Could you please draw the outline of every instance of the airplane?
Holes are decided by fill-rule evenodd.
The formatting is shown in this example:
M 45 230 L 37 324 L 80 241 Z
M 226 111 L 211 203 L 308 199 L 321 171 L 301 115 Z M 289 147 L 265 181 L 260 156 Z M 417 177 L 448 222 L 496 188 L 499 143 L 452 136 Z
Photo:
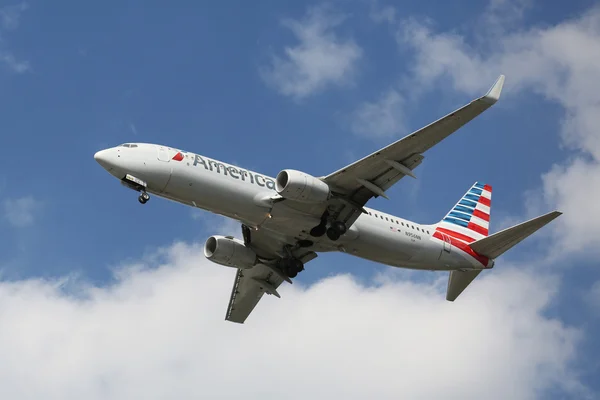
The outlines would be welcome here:
M 499 101 L 505 77 L 501 74 L 486 94 L 438 120 L 371 154 L 326 176 L 316 177 L 306 172 L 289 169 L 281 170 L 275 178 L 201 155 L 162 145 L 143 143 L 127 143 L 95 153 L 94 159 L 125 186 L 140 193 L 138 199 L 143 205 L 148 202 L 151 194 L 234 219 L 241 223 L 241 239 L 231 236 L 213 235 L 206 240 L 203 250 L 205 257 L 212 262 L 237 269 L 225 318 L 229 322 L 244 323 L 265 293 L 280 298 L 279 287 L 283 282 L 290 283 L 319 252 L 342 252 L 389 266 L 421 270 L 449 271 L 446 299 L 453 302 L 483 270 L 493 268 L 496 258 L 562 214 L 555 211 L 489 235 L 492 187 L 485 183 L 475 182 L 462 197 L 438 223 L 423 225 L 365 206 L 371 198 L 382 197 L 387 199 L 386 191 L 405 176 L 415 178 L 414 169 L 423 161 L 425 152 Z

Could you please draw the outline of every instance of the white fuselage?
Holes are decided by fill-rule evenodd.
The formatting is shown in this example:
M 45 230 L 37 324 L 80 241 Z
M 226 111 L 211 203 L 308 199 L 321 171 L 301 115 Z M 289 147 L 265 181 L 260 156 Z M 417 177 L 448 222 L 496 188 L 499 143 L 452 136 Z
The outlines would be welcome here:
M 335 242 L 324 236 L 316 238 L 306 233 L 320 221 L 313 216 L 304 214 L 286 205 L 286 201 L 274 203 L 268 200 L 277 195 L 274 178 L 202 156 L 177 150 L 164 146 L 137 143 L 129 147 L 116 147 L 98 152 L 94 158 L 113 175 L 121 180 L 128 173 L 146 182 L 148 192 L 174 201 L 235 219 L 252 228 L 263 229 L 289 243 L 299 239 L 309 239 L 315 243 L 310 249 L 316 251 L 341 251 L 366 259 L 396 267 L 429 270 L 478 269 L 487 268 L 465 253 L 443 241 L 433 237 L 436 225 L 422 225 L 365 207 L 367 214 L 362 214 L 344 235 Z

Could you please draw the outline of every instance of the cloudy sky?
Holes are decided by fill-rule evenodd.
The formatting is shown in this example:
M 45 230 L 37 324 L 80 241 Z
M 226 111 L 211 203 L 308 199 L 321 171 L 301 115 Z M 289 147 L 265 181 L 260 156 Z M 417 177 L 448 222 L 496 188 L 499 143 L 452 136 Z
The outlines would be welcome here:
M 4 3 L 0 10 L 0 134 L 3 146 L 0 168 L 0 399 L 326 398 L 579 399 L 600 397 L 600 269 L 600 131 L 600 8 L 592 1 L 476 0 L 402 2 L 361 0 L 322 2 L 238 1 L 209 2 L 181 1 L 168 6 L 158 1 Z M 446 274 L 397 270 L 340 254 L 325 254 L 309 264 L 292 285 L 281 287 L 282 300 L 266 296 L 244 326 L 223 321 L 235 270 L 208 263 L 200 252 L 205 238 L 214 233 L 241 234 L 238 224 L 156 198 L 142 207 L 135 193 L 124 188 L 92 160 L 96 150 L 131 141 L 162 143 L 243 166 L 273 176 L 286 167 L 322 176 L 440 117 L 485 92 L 501 72 L 507 76 L 502 99 L 490 110 L 428 153 L 414 180 L 403 180 L 389 191 L 390 200 L 377 199 L 368 205 L 423 223 L 436 223 L 476 180 L 493 185 L 492 232 L 557 208 L 565 215 L 500 259 L 493 270 L 483 273 L 454 304 L 445 301 Z

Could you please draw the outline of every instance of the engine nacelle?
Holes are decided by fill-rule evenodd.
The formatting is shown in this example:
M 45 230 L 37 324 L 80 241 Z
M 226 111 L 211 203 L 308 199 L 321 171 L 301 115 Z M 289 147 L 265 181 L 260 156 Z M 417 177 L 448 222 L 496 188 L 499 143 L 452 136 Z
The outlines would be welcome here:
M 300 171 L 287 169 L 282 171 L 277 175 L 275 185 L 276 191 L 283 197 L 288 199 L 306 203 L 320 203 L 328 200 L 331 194 L 329 186 L 324 182 L 312 176 Z
M 231 267 L 244 269 L 253 267 L 257 262 L 257 255 L 253 250 L 245 246 L 243 242 L 234 238 L 217 235 L 213 235 L 206 240 L 204 247 L 204 254 L 207 259 L 218 264 Z

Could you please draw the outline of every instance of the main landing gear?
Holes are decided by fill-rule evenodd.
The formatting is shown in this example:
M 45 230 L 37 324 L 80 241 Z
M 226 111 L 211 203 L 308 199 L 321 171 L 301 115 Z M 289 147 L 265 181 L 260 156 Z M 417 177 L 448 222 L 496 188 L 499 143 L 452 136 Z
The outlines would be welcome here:
M 139 195 L 138 200 L 141 204 L 145 204 L 150 198 L 149 194 L 146 192 L 144 191 Z
M 295 278 L 298 274 L 300 272 L 304 270 L 304 265 L 302 261 L 294 256 L 293 251 L 298 248 L 304 248 L 312 246 L 314 242 L 304 239 L 306 240 L 299 240 L 295 246 L 285 245 L 282 250 L 284 254 L 280 254 L 281 258 L 273 263 L 268 264 L 278 269 L 289 278 Z M 242 224 L 242 232 L 245 246 L 251 246 L 252 238 L 252 232 L 248 225 Z
M 293 246 L 286 245 L 283 250 L 286 254 L 286 256 L 279 259 L 278 265 L 285 275 L 286 275 L 290 278 L 295 278 L 299 272 L 304 271 L 304 265 L 302 261 L 293 255 Z M 297 243 L 297 247 L 309 247 L 312 243 L 312 241 L 304 240 Z
M 296 258 L 282 258 L 280 262 L 279 266 L 285 274 L 291 278 L 295 278 L 300 271 L 304 270 L 303 262 Z
M 320 237 L 326 234 L 329 239 L 333 241 L 337 241 L 340 237 L 342 235 L 347 232 L 347 228 L 344 222 L 340 221 L 334 221 L 328 224 L 327 218 L 323 218 L 320 224 L 313 228 L 310 232 L 311 235 L 315 237 Z
M 334 221 L 331 225 L 327 230 L 326 233 L 328 238 L 333 241 L 337 241 L 340 237 L 342 234 L 346 233 L 347 229 L 346 224 L 341 221 Z

